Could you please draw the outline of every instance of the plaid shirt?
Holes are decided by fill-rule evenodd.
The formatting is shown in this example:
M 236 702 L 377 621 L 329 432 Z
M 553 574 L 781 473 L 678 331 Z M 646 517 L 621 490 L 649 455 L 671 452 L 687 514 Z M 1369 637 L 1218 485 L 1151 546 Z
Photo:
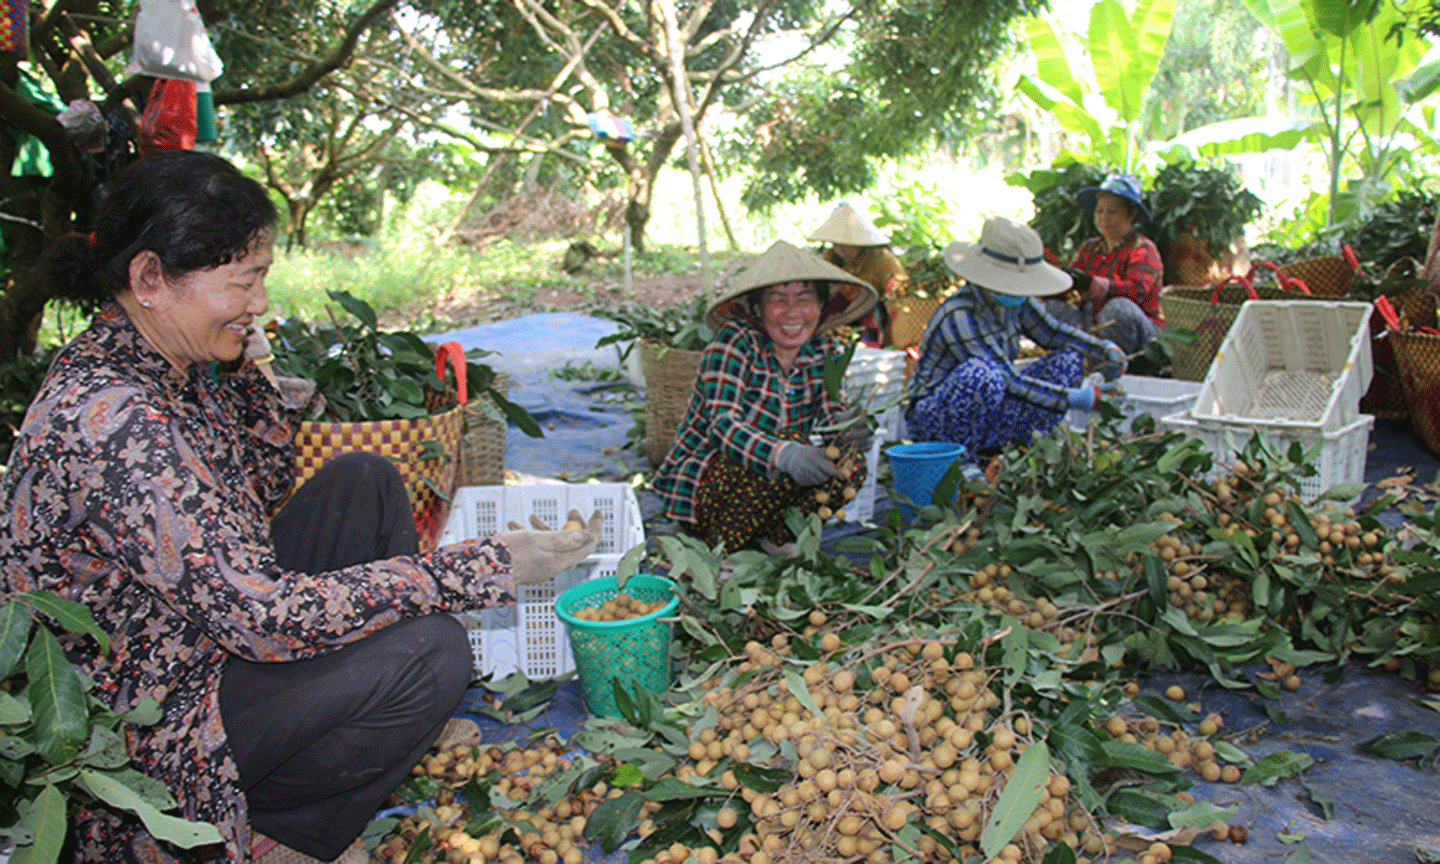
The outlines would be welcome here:
M 783 429 L 805 438 L 821 417 L 828 424 L 843 407 L 829 399 L 824 386 L 824 358 L 835 346 L 829 338 L 813 338 L 802 347 L 792 369 L 788 374 L 777 361 L 771 340 L 755 322 L 733 318 L 725 323 L 702 355 L 692 396 L 670 452 L 656 473 L 653 484 L 664 500 L 666 516 L 681 521 L 692 521 L 698 482 L 710 460 L 720 455 L 759 474 L 770 475 L 773 454 Z
M 1121 297 L 1132 300 L 1155 324 L 1163 326 L 1163 316 L 1159 299 L 1159 292 L 1163 271 L 1162 259 L 1157 247 L 1149 238 L 1133 231 L 1114 248 L 1106 251 L 1102 237 L 1091 238 L 1083 243 L 1072 261 L 1073 266 L 1091 275 L 1096 285 L 1106 288 L 1106 298 Z M 1092 321 L 1104 304 L 1104 299 L 1093 302 Z
M 979 357 L 1007 372 L 1007 394 L 1051 410 L 1068 410 L 1067 387 L 1027 377 L 1015 372 L 1013 364 L 1022 334 L 1048 349 L 1072 348 L 1103 361 L 1106 342 L 1062 323 L 1050 316 L 1036 300 L 1029 300 L 1018 307 L 1007 308 L 994 301 L 982 287 L 967 283 L 945 300 L 930 320 L 922 337 L 918 362 L 910 383 L 908 404 L 912 406 L 965 360 Z

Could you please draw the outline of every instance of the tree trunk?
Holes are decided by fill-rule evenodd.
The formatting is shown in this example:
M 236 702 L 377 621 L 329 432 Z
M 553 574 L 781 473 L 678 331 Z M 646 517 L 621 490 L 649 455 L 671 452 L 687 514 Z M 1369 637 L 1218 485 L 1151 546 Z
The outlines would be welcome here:
M 626 222 L 630 230 L 632 246 L 637 254 L 643 252 L 645 247 L 645 229 L 652 214 L 650 209 L 655 179 L 684 131 L 679 121 L 669 123 L 654 137 L 651 150 L 643 162 L 630 152 L 629 145 L 607 148 L 612 156 L 626 172 L 629 178 L 627 207 L 625 213 Z
M 305 227 L 307 218 L 312 206 L 311 199 L 302 197 L 290 198 L 286 197 L 287 211 L 287 230 L 286 253 L 297 247 L 303 250 L 306 245 Z

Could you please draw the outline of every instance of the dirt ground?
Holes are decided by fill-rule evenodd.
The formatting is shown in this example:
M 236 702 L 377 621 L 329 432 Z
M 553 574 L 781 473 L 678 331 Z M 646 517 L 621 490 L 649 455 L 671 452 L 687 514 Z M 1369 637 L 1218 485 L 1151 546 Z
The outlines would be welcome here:
M 544 312 L 571 311 L 587 313 L 596 308 L 615 308 L 625 304 L 641 304 L 664 309 L 692 299 L 704 289 L 704 281 L 698 267 L 687 273 L 635 274 L 629 294 L 625 292 L 622 280 L 604 268 L 591 266 L 585 271 L 590 274 L 584 288 L 553 286 L 542 287 L 527 301 L 518 301 L 494 291 L 478 291 L 468 294 L 452 294 L 425 306 L 415 305 L 389 310 L 382 315 L 381 327 L 391 328 L 411 326 L 415 321 L 428 321 L 432 315 L 437 327 L 464 327 Z M 750 256 L 722 254 L 711 257 L 716 283 L 723 284 L 726 278 L 743 267 Z

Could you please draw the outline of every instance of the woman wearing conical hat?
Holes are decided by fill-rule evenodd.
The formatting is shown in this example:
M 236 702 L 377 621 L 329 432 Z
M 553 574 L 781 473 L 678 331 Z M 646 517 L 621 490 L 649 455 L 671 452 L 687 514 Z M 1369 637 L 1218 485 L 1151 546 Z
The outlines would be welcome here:
M 867 282 L 882 300 L 887 297 L 894 284 L 908 277 L 902 262 L 889 250 L 890 238 L 849 202 L 841 202 L 822 225 L 809 236 L 809 241 L 833 244 L 823 253 L 824 260 Z M 888 343 L 888 320 L 883 303 L 877 303 L 872 312 L 863 319 L 861 327 L 861 340 L 872 347 L 880 347 Z
M 1103 392 L 1113 392 L 1113 384 L 1081 384 L 1084 358 L 1094 359 L 1111 382 L 1125 371 L 1124 353 L 1117 345 L 1056 320 L 1042 308 L 1038 299 L 1070 288 L 1072 276 L 1044 261 L 1044 247 L 1039 235 L 1031 228 L 999 217 L 986 220 L 978 243 L 953 242 L 943 253 L 947 267 L 967 281 L 933 315 L 921 340 L 919 360 L 909 385 L 905 412 L 906 428 L 916 441 L 944 441 L 964 444 L 971 459 L 1014 442 L 1028 442 L 1033 432 L 1049 433 L 1069 408 L 1092 409 Z M 1014 365 L 1022 334 L 1051 352 L 1019 372 Z
M 791 506 L 809 512 L 843 509 L 847 487 L 858 489 L 864 477 L 864 457 L 872 434 L 856 408 L 849 409 L 829 397 L 824 382 L 824 358 L 836 349 L 834 341 L 820 334 L 866 315 L 878 298 L 873 288 L 861 280 L 784 241 L 777 242 L 751 264 L 707 312 L 706 321 L 717 333 L 703 353 L 687 410 L 670 451 L 655 475 L 654 485 L 664 501 L 664 512 L 706 542 L 731 551 L 757 545 L 772 552 L 793 539 L 784 518 Z M 839 465 L 809 439 L 813 429 L 855 419 L 830 442 L 843 451 Z

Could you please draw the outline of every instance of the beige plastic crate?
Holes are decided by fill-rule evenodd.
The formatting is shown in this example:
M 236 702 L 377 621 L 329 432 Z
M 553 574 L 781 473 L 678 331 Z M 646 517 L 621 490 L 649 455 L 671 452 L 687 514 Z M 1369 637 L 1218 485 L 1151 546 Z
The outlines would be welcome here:
M 1211 475 L 1218 475 L 1237 460 L 1238 455 L 1256 434 L 1261 435 L 1268 445 L 1283 454 L 1298 440 L 1307 450 L 1322 436 L 1323 441 L 1315 463 L 1317 475 L 1299 478 L 1301 496 L 1309 502 L 1338 485 L 1364 482 L 1369 436 L 1375 417 L 1363 413 L 1341 429 L 1328 431 L 1299 429 L 1271 424 L 1240 425 L 1199 420 L 1186 411 L 1158 420 L 1158 428 L 1178 431 L 1200 440 L 1217 462 Z
M 1191 412 L 1193 419 L 1234 424 L 1260 421 L 1267 425 L 1311 432 L 1334 431 L 1351 425 L 1359 416 L 1359 400 L 1373 379 L 1369 317 L 1373 308 L 1370 303 L 1310 301 L 1251 301 L 1243 304 L 1209 370 Z
M 642 518 L 633 488 L 623 483 L 459 487 L 453 497 L 450 515 L 440 539 L 441 545 L 505 531 L 510 520 L 529 526 L 529 515 L 536 515 L 553 527 L 560 527 L 573 507 L 587 517 L 598 508 L 606 518 L 596 550 L 580 565 L 544 583 L 517 586 L 517 603 L 511 606 L 463 613 L 457 616 L 467 627 L 477 675 L 494 673 L 497 679 L 521 670 L 531 681 L 548 679 L 573 671 L 575 666 L 565 628 L 553 610 L 556 597 L 579 582 L 615 575 L 623 553 L 645 541 Z

